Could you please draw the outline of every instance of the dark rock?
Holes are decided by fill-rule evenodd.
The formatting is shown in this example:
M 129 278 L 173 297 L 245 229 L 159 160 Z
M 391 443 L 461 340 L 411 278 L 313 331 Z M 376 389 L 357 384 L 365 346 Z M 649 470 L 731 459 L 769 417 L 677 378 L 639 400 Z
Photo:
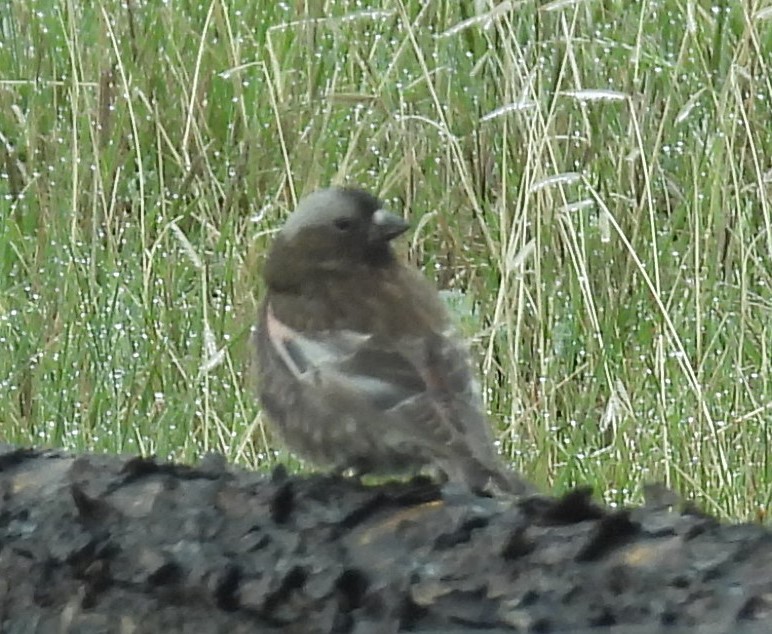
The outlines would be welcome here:
M 772 535 L 758 525 L 725 525 L 671 496 L 637 509 L 608 510 L 592 500 L 589 489 L 576 489 L 557 499 L 536 495 L 521 499 L 478 497 L 421 479 L 368 486 L 357 480 L 325 475 L 291 476 L 281 467 L 268 477 L 230 467 L 219 456 L 208 456 L 198 467 L 161 463 L 154 459 L 96 455 L 75 456 L 0 446 L 0 632 L 244 632 L 291 633 L 495 632 L 598 634 L 760 633 L 772 631 Z

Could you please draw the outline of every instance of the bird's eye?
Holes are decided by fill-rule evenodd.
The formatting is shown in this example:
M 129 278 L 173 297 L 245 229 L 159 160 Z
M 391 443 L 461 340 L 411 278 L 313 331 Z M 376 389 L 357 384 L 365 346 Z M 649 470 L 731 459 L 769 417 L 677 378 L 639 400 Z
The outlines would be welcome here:
M 334 223 L 336 228 L 341 231 L 348 231 L 353 227 L 353 222 L 348 218 L 343 217 L 335 219 Z

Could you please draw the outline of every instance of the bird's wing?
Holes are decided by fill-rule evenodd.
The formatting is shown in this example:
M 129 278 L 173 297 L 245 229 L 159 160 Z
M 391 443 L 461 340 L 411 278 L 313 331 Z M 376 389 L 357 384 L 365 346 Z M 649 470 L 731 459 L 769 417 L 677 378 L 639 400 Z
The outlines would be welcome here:
M 276 318 L 269 306 L 266 315 L 266 329 L 270 343 L 295 378 L 306 383 L 313 390 L 324 390 L 327 395 L 344 403 L 358 402 L 366 406 L 362 410 L 387 414 L 394 424 L 405 426 L 405 436 L 438 449 L 444 447 L 450 453 L 468 453 L 485 461 L 492 455 L 492 441 L 482 409 L 480 394 L 472 373 L 466 349 L 456 338 L 444 333 L 434 333 L 394 340 L 349 330 L 323 331 L 310 336 L 291 329 Z
M 412 397 L 424 389 L 424 384 L 411 363 L 400 353 L 377 344 L 375 336 L 350 330 L 325 330 L 310 336 L 290 328 L 276 318 L 269 305 L 266 314 L 266 330 L 269 342 L 295 379 L 320 386 L 334 387 L 332 394 L 350 393 L 371 402 L 376 408 L 385 411 Z

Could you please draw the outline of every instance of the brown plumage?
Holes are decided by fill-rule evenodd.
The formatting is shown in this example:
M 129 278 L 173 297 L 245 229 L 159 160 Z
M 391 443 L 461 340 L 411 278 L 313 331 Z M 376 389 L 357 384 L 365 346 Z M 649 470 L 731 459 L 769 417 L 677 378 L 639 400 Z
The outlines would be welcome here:
M 378 474 L 413 473 L 428 465 L 440 469 L 451 480 L 477 491 L 493 488 L 519 494 L 532 489 L 525 481 L 504 468 L 495 451 L 466 348 L 455 336 L 445 307 L 433 286 L 417 271 L 398 262 L 389 243 L 408 228 L 407 222 L 383 209 L 379 199 L 356 189 L 331 188 L 313 193 L 301 201 L 274 241 L 263 273 L 267 288 L 255 330 L 261 403 L 289 449 L 310 462 L 335 469 Z

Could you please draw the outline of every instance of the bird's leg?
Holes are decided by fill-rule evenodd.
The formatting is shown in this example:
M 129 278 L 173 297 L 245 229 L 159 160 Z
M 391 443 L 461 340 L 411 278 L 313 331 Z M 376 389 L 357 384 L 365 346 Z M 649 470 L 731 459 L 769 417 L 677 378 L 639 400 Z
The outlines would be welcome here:
M 349 461 L 344 464 L 336 465 L 331 471 L 336 476 L 361 482 L 363 476 L 365 476 L 370 470 L 365 460 L 361 459 L 352 463 Z

